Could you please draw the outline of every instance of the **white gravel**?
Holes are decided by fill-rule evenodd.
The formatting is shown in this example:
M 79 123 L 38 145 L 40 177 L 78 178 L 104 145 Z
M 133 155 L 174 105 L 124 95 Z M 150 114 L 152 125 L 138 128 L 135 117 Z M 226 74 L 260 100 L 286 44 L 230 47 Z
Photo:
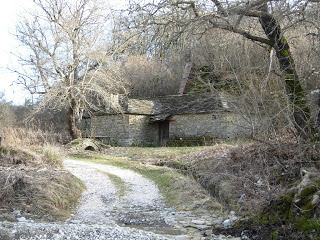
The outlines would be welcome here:
M 149 240 L 170 239 L 174 239 L 152 233 L 136 229 L 126 228 L 116 226 L 81 224 L 72 224 L 32 223 L 21 223 L 17 224 L 7 223 L 0 223 L 0 239 L 3 240 L 15 239 L 24 240 L 107 240 L 112 239 L 116 240 L 133 239 Z
M 124 197 L 123 202 L 127 206 L 139 207 L 148 208 L 162 208 L 165 206 L 163 202 L 162 196 L 160 194 L 157 186 L 153 182 L 137 173 L 131 170 L 123 169 L 117 167 L 101 164 L 85 162 L 81 162 L 76 160 L 66 160 L 65 163 L 66 168 L 86 183 L 88 183 L 88 189 L 90 184 L 91 191 L 101 191 L 101 187 L 94 183 L 99 183 L 105 181 L 107 186 L 112 185 L 105 177 L 100 180 L 101 176 L 96 176 L 92 179 L 82 176 L 87 174 L 82 171 L 94 171 L 98 170 L 104 172 L 110 173 L 119 177 L 128 185 L 130 190 L 128 194 Z M 116 190 L 112 187 L 108 190 L 114 195 Z
M 104 224 L 108 223 L 113 222 L 110 216 L 110 211 L 111 211 L 116 198 L 116 190 L 112 183 L 106 175 L 97 171 L 96 168 L 89 165 L 84 165 L 80 162 L 72 161 L 67 160 L 69 161 L 65 161 L 65 168 L 77 177 L 83 181 L 86 186 L 86 190 L 83 194 L 79 206 L 74 215 L 70 220 L 71 222 L 88 223 L 97 223 Z

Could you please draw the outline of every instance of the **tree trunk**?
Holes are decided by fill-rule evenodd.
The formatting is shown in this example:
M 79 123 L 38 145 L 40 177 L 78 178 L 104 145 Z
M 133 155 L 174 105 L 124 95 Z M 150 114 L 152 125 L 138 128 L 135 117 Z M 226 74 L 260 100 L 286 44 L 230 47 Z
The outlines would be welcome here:
M 71 107 L 69 107 L 68 114 L 68 122 L 69 132 L 73 140 L 74 139 L 81 138 L 81 132 L 77 125 L 77 121 L 76 114 L 75 110 Z
M 190 76 L 190 74 L 192 67 L 191 51 L 189 49 L 185 57 L 186 64 L 183 73 L 182 80 L 181 80 L 178 93 L 179 95 L 183 95 L 185 93 L 185 89 Z
M 265 14 L 260 17 L 259 20 L 262 27 L 269 40 L 271 41 L 272 46 L 275 50 L 276 54 L 285 82 L 286 90 L 289 100 L 292 105 L 293 117 L 295 127 L 299 135 L 304 138 L 307 138 L 310 133 L 310 110 L 307 104 L 306 95 L 304 90 L 299 80 L 299 78 L 295 68 L 294 60 L 292 54 L 291 54 L 289 45 L 285 37 L 284 37 L 280 26 L 276 19 L 270 14 Z M 268 11 L 268 7 L 265 3 L 261 10 L 267 13 Z

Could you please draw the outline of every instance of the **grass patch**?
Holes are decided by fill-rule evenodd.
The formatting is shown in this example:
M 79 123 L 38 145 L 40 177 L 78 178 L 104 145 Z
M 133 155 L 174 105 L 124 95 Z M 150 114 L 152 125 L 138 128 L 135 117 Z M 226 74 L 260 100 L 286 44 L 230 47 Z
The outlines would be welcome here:
M 27 218 L 31 218 L 49 220 L 63 220 L 69 217 L 71 213 L 77 204 L 83 190 L 84 186 L 80 180 L 68 172 L 63 169 L 63 150 L 58 147 L 58 143 L 62 140 L 60 135 L 50 132 L 45 132 L 38 130 L 22 128 L 4 128 L 2 132 L 4 137 L 3 145 L 0 148 L 0 220 L 9 220 L 14 221 L 15 219 L 12 209 L 20 210 L 21 214 Z
M 319 235 L 320 231 L 320 219 L 310 219 L 300 218 L 295 222 L 295 226 L 296 226 L 298 230 L 306 232 L 317 232 Z
M 119 147 L 107 149 L 105 152 L 106 156 L 120 157 L 124 157 L 131 160 L 136 160 L 146 162 L 156 160 L 162 160 L 175 159 L 184 155 L 197 152 L 200 152 L 206 149 L 208 149 L 211 147 L 203 147 L 199 146 L 197 147 L 161 147 L 163 148 L 155 147 Z
M 29 166 L 33 166 L 38 164 L 41 163 L 41 160 L 35 153 L 25 149 L 22 149 L 9 146 L 3 147 L 4 146 L 0 147 L 0 160 L 1 158 L 0 166 L 5 167 L 17 166 L 22 165 Z
M 189 198 L 184 198 L 183 195 L 187 195 L 187 189 L 180 188 L 182 180 L 186 180 L 184 176 L 170 169 L 161 167 L 149 166 L 136 166 L 133 170 L 137 171 L 137 172 L 153 181 L 158 186 L 161 193 L 164 197 L 168 205 L 173 206 L 181 210 L 191 210 L 193 203 L 197 199 Z
M 125 168 L 129 168 L 129 165 L 128 158 L 123 157 L 111 156 L 104 156 L 100 154 L 90 153 L 79 153 L 75 154 L 72 154 L 71 157 L 78 160 L 85 161 L 90 161 L 100 163 L 108 164 L 114 166 Z
M 97 171 L 99 172 L 108 176 L 108 177 L 115 186 L 117 190 L 117 194 L 119 198 L 121 198 L 125 196 L 128 190 L 128 186 L 127 185 L 119 176 L 103 171 Z
M 60 220 L 64 220 L 68 218 L 76 206 L 85 187 L 81 181 L 66 171 L 54 169 L 48 169 L 44 168 L 40 169 L 28 168 L 5 169 L 0 168 L 0 185 L 4 186 L 0 192 L 0 208 L 6 213 L 10 214 L 11 209 L 18 209 L 29 218 L 42 219 L 51 221 Z

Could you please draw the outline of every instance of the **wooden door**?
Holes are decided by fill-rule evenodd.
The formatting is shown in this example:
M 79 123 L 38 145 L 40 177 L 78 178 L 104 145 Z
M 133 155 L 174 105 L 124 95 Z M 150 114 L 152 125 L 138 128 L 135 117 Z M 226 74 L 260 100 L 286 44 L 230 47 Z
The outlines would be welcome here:
M 159 122 L 159 145 L 162 146 L 166 146 L 167 142 L 169 139 L 169 121 L 165 120 L 167 121 L 163 121 Z

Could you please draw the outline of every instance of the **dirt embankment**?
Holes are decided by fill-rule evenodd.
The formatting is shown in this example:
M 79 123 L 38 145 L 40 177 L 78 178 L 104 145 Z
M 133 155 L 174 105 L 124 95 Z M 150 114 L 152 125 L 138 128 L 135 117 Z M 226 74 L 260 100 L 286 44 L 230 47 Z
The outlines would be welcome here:
M 0 154 L 0 220 L 5 220 L 14 221 L 25 218 L 29 219 L 40 218 L 48 220 L 63 219 L 67 219 L 72 209 L 79 199 L 84 186 L 78 179 L 66 171 L 62 169 L 62 160 L 56 150 L 49 146 L 45 146 L 38 150 L 31 151 L 10 147 L 0 147 Z

